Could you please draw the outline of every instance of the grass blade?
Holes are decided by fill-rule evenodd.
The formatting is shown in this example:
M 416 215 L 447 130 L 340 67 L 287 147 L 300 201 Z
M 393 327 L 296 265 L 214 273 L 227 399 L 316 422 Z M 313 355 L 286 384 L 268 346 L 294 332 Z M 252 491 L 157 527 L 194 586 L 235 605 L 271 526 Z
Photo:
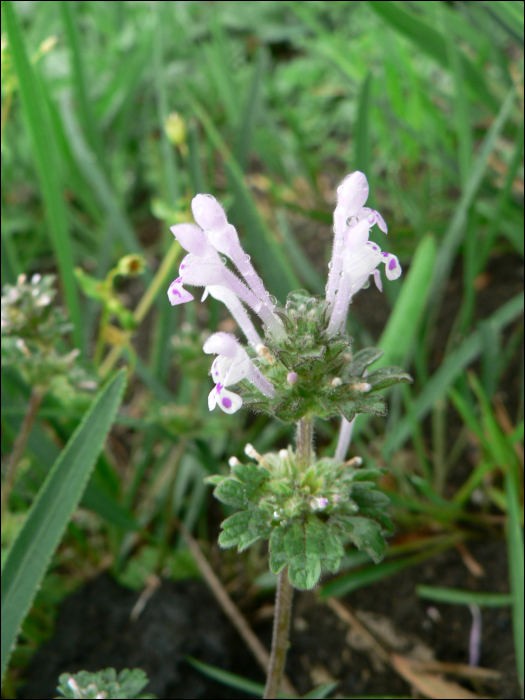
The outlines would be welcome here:
M 427 383 L 421 393 L 414 402 L 412 418 L 420 422 L 425 417 L 437 400 L 445 397 L 449 389 L 461 374 L 483 351 L 483 339 L 481 331 L 477 330 L 462 342 L 460 346 L 449 355 Z M 496 329 L 502 330 L 523 313 L 523 294 L 519 294 L 501 307 L 489 318 Z M 389 458 L 409 438 L 412 431 L 412 419 L 406 416 L 397 425 L 395 433 L 390 433 L 384 443 L 383 450 L 385 458 Z
M 443 603 L 468 605 L 475 604 L 481 607 L 498 607 L 507 606 L 512 603 L 512 597 L 510 594 L 496 593 L 487 593 L 467 591 L 451 588 L 446 588 L 424 585 L 419 585 L 416 589 L 417 595 L 425 599 Z
M 259 102 L 263 76 L 266 63 L 266 56 L 262 48 L 259 48 L 256 58 L 253 79 L 250 88 L 245 108 L 241 118 L 238 141 L 234 153 L 241 170 L 246 170 L 254 126 L 259 109 Z
M 391 561 L 387 561 L 377 565 L 372 565 L 339 577 L 321 587 L 321 597 L 325 599 L 331 596 L 337 597 L 345 595 L 364 586 L 377 582 L 384 578 L 395 574 L 404 569 L 418 564 L 446 550 L 462 538 L 461 534 L 453 534 L 437 545 L 417 554 Z
M 442 241 L 436 261 L 433 288 L 433 297 L 441 298 L 445 284 L 453 265 L 455 257 L 463 236 L 467 221 L 468 212 L 479 189 L 487 167 L 490 155 L 493 150 L 515 102 L 516 92 L 514 86 L 509 91 L 495 119 L 485 137 L 475 161 L 466 186 Z M 437 311 L 439 307 L 439 302 L 432 307 Z
M 28 130 L 32 143 L 49 229 L 59 268 L 67 305 L 73 325 L 74 340 L 77 347 L 83 348 L 83 325 L 79 297 L 74 274 L 75 263 L 68 228 L 68 219 L 60 181 L 55 145 L 53 141 L 46 101 L 44 97 L 41 83 L 35 74 L 29 60 L 11 1 L 7 0 L 3 5 L 6 30 L 19 83 L 19 88 Z
M 398 32 L 407 37 L 424 53 L 432 57 L 445 68 L 449 67 L 446 43 L 441 33 L 403 8 L 400 4 L 383 0 L 375 0 L 366 4 Z M 462 71 L 466 82 L 472 89 L 479 99 L 495 113 L 498 108 L 498 102 L 489 92 L 482 74 L 478 71 L 465 54 L 461 53 L 459 57 L 462 65 Z
M 110 429 L 121 401 L 125 383 L 125 371 L 121 370 L 99 395 L 53 466 L 32 506 L 27 518 L 8 554 L 2 572 L 1 597 L 2 625 L 1 660 L 1 673 L 3 677 L 11 650 L 14 644 L 21 624 L 28 611 L 34 596 L 71 515 L 79 502 L 106 436 Z
M 414 255 L 409 271 L 404 281 L 387 324 L 380 339 L 379 346 L 385 353 L 374 365 L 374 368 L 394 364 L 401 364 L 409 352 L 416 338 L 429 296 L 436 256 L 436 243 L 432 235 L 427 235 L 419 244 Z
M 512 611 L 514 642 L 517 665 L 518 677 L 523 694 L 524 683 L 524 657 L 525 653 L 524 608 L 524 565 L 523 534 L 521 522 L 521 510 L 519 500 L 519 483 L 517 470 L 508 467 L 506 475 L 505 486 L 508 516 L 507 537 L 510 587 L 512 599 Z
M 80 120 L 84 131 L 91 147 L 96 154 L 100 162 L 104 163 L 104 150 L 91 102 L 88 96 L 82 49 L 80 45 L 80 38 L 76 21 L 76 3 L 64 2 L 57 2 L 61 13 L 64 26 L 71 53 L 72 75 L 72 84 Z
M 258 697 L 262 697 L 264 692 L 264 685 L 250 680 L 200 661 L 190 656 L 186 656 L 186 661 L 192 666 L 207 676 L 231 688 L 235 688 Z M 278 698 L 292 698 L 293 696 L 287 695 L 280 693 Z
M 369 182 L 370 192 L 368 199 L 368 206 L 375 208 L 373 193 L 375 189 L 373 181 L 373 176 L 371 162 L 371 156 L 372 150 L 370 146 L 369 120 L 370 102 L 370 89 L 372 77 L 371 71 L 366 76 L 361 87 L 358 100 L 357 117 L 355 127 L 355 169 L 360 171 L 366 174 Z

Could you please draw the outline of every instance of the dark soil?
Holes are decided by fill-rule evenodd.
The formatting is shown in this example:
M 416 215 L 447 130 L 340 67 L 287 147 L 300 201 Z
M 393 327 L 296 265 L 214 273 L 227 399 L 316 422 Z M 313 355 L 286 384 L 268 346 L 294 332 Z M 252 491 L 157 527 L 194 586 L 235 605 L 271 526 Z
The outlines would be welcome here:
M 223 615 L 202 581 L 165 582 L 150 599 L 136 622 L 130 621 L 130 614 L 139 594 L 119 586 L 106 573 L 77 590 L 60 607 L 55 636 L 37 652 L 26 674 L 30 680 L 20 691 L 19 698 L 53 698 L 59 674 L 83 669 L 94 671 L 111 666 L 116 668 L 141 667 L 152 680 L 147 690 L 161 698 L 236 698 L 251 697 L 209 680 L 186 662 L 187 655 L 262 683 L 263 675 L 242 641 Z M 415 648 L 441 661 L 468 663 L 469 639 L 472 621 L 470 611 L 464 606 L 430 604 L 416 596 L 415 587 L 421 583 L 485 591 L 505 592 L 507 577 L 505 546 L 501 541 L 470 542 L 468 549 L 488 574 L 478 579 L 468 572 L 457 550 L 451 550 L 430 561 L 371 586 L 356 591 L 343 600 L 360 614 L 372 615 L 380 626 L 390 626 L 406 654 Z M 374 695 L 411 695 L 411 687 L 392 670 L 382 665 L 353 636 L 346 624 L 312 593 L 297 593 L 295 599 L 290 651 L 287 666 L 288 675 L 302 695 L 314 686 L 332 680 L 339 681 L 335 697 Z M 501 680 L 478 687 L 466 686 L 482 695 L 508 699 L 520 697 L 516 675 L 510 611 L 507 607 L 482 610 L 483 630 L 480 665 L 501 671 Z M 269 619 L 262 623 L 254 623 L 254 629 L 266 645 L 270 644 L 271 624 Z M 253 609 L 244 611 L 252 621 L 257 618 Z

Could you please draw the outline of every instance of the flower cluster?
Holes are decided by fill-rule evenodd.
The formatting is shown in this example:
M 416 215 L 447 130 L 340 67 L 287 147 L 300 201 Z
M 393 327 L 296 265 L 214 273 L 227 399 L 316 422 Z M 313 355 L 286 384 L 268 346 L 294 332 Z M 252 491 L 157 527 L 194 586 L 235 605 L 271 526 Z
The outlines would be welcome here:
M 397 256 L 382 251 L 378 245 L 369 240 L 370 229 L 376 224 L 386 233 L 386 224 L 378 212 L 364 206 L 368 196 L 368 184 L 364 174 L 357 171 L 346 177 L 337 189 L 337 203 L 334 213 L 334 241 L 325 299 L 309 298 L 293 293 L 284 309 L 271 297 L 240 244 L 236 229 L 230 224 L 220 203 L 211 195 L 199 194 L 192 200 L 192 212 L 197 225 L 187 223 L 174 226 L 170 230 L 188 253 L 181 262 L 178 277 L 169 287 L 168 296 L 172 305 L 188 302 L 194 298 L 184 285 L 204 287 L 203 299 L 209 294 L 224 303 L 247 338 L 250 347 L 246 351 L 233 336 L 225 333 L 215 333 L 204 343 L 204 352 L 218 355 L 212 364 L 211 375 L 216 385 L 209 395 L 210 411 L 217 405 L 228 414 L 237 411 L 244 401 L 259 410 L 265 410 L 285 420 L 294 421 L 309 413 L 327 417 L 340 413 L 350 419 L 357 412 L 382 412 L 376 399 L 367 402 L 361 395 L 396 381 L 409 381 L 408 375 L 390 374 L 391 381 L 363 382 L 364 364 L 360 375 L 347 369 L 353 359 L 349 349 L 351 339 L 345 334 L 345 321 L 352 296 L 366 285 L 371 274 L 378 288 L 382 289 L 379 265 L 384 263 L 386 277 L 391 280 L 400 277 L 401 269 Z M 259 317 L 263 324 L 264 342 L 254 324 L 249 313 Z M 225 387 L 238 384 L 241 395 Z M 236 269 L 236 273 L 228 267 L 228 259 Z

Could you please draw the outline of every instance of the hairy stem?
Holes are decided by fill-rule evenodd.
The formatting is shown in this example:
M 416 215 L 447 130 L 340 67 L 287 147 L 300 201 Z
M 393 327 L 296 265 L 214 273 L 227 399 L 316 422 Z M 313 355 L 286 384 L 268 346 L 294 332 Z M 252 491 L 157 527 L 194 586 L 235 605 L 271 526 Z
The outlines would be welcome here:
M 25 415 L 20 430 L 13 446 L 13 450 L 9 459 L 1 490 L 1 517 L 3 519 L 10 494 L 15 481 L 16 469 L 20 460 L 24 453 L 27 442 L 34 424 L 45 393 L 40 387 L 34 387 L 32 390 Z
M 263 698 L 268 699 L 277 698 L 284 670 L 288 645 L 290 621 L 292 608 L 293 588 L 288 575 L 288 566 L 279 575 L 276 596 L 272 645 L 266 685 Z M 298 465 L 303 471 L 311 464 L 313 452 L 313 418 L 305 417 L 298 422 L 297 429 L 296 452 Z
M 278 697 L 280 687 L 285 665 L 288 642 L 292 606 L 293 588 L 288 575 L 288 567 L 285 567 L 279 575 L 276 595 L 272 645 L 266 685 L 263 699 L 273 699 Z
M 309 417 L 305 417 L 298 422 L 297 429 L 296 446 L 297 460 L 299 467 L 303 470 L 309 466 L 312 460 L 313 432 L 313 418 Z

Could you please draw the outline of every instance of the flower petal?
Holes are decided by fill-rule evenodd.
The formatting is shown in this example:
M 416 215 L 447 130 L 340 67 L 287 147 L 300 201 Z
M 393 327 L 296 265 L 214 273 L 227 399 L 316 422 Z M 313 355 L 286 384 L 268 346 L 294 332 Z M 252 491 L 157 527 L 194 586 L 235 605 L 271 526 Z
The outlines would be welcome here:
M 175 237 L 182 247 L 190 253 L 197 255 L 205 255 L 210 246 L 203 231 L 196 225 L 189 223 L 185 223 L 169 227 Z
M 227 218 L 223 208 L 216 198 L 209 194 L 198 194 L 193 198 L 191 206 L 195 221 L 205 230 L 219 230 L 226 226 L 227 222 Z
M 194 299 L 193 295 L 184 288 L 180 277 L 172 282 L 168 290 L 168 297 L 171 305 L 176 305 L 188 302 Z
M 389 280 L 394 280 L 399 278 L 402 272 L 402 268 L 401 267 L 398 259 L 395 255 L 388 253 L 382 253 L 382 261 L 385 265 L 385 271 L 386 275 Z
M 362 249 L 368 241 L 369 235 L 370 225 L 367 219 L 360 221 L 347 229 L 345 236 L 346 247 L 352 251 L 358 251 Z
M 337 189 L 337 204 L 345 207 L 347 211 L 347 218 L 356 214 L 358 210 L 362 208 L 368 198 L 369 188 L 366 177 L 361 171 L 356 171 L 346 177 L 340 184 Z
M 217 403 L 218 394 L 216 385 L 210 392 L 208 396 L 208 406 L 210 411 L 212 411 L 215 407 Z
M 243 402 L 241 397 L 233 392 L 223 388 L 220 393 L 217 397 L 217 405 L 226 413 L 230 414 L 234 413 L 241 408 Z
M 208 337 L 203 346 L 204 353 L 222 355 L 230 358 L 234 358 L 241 354 L 247 355 L 246 353 L 235 337 L 231 334 L 224 332 L 217 332 Z

